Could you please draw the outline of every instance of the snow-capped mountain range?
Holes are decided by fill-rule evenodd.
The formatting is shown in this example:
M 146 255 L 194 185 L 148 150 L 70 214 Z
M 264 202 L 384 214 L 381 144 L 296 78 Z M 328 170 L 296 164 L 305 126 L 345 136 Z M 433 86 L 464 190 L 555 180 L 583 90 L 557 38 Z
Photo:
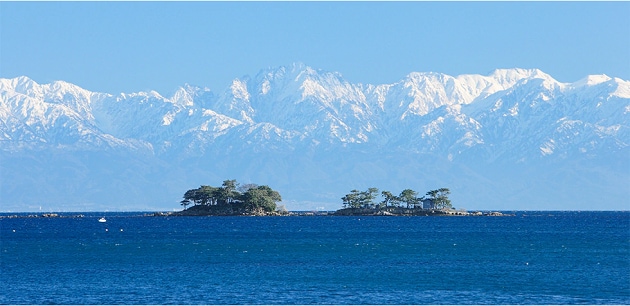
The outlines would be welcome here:
M 176 209 L 184 190 L 203 184 L 218 185 L 224 179 L 267 184 L 281 192 L 289 209 L 340 208 L 340 197 L 350 190 L 377 187 L 397 192 L 407 187 L 420 191 L 449 186 L 455 206 L 473 209 L 630 209 L 630 81 L 594 74 L 574 83 L 561 83 L 538 69 L 498 69 L 487 75 L 450 76 L 438 73 L 411 73 L 394 84 L 370 85 L 349 83 L 339 73 L 317 70 L 300 63 L 284 67 L 263 70 L 254 76 L 236 79 L 222 92 L 185 84 L 168 98 L 154 91 L 114 94 L 93 92 L 62 81 L 41 85 L 26 77 L 0 80 L 0 148 L 2 160 L 0 200 L 4 210 L 29 210 L 41 206 L 57 210 Z

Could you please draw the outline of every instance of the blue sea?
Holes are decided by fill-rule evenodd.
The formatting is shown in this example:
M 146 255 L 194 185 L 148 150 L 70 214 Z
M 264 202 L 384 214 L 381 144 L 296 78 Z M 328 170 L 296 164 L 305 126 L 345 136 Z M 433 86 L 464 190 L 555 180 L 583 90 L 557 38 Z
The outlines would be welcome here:
M 516 212 L 514 217 L 336 217 L 332 216 L 290 217 L 148 217 L 140 213 L 85 213 L 83 218 L 0 218 L 0 304 L 630 304 L 630 212 Z M 108 218 L 106 223 L 98 223 L 100 217 Z

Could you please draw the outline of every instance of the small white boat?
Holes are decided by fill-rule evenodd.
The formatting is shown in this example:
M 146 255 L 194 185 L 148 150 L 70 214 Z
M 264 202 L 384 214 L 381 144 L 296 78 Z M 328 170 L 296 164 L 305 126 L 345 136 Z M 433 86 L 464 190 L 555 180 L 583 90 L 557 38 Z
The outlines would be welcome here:
M 106 221 L 107 220 L 103 217 L 99 219 L 98 218 L 98 222 L 105 223 Z

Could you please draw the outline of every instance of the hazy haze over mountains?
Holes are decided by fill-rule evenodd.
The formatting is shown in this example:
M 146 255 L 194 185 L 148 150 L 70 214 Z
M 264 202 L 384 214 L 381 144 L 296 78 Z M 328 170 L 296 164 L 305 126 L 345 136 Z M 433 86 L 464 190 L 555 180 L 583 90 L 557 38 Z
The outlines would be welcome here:
M 397 193 L 406 187 L 422 192 L 441 187 L 450 187 L 455 207 L 471 209 L 629 210 L 630 206 L 630 81 L 603 75 L 586 76 L 576 83 L 561 83 L 537 69 L 498 69 L 486 75 L 451 76 L 438 73 L 411 73 L 396 83 L 376 85 L 348 83 L 339 73 L 322 71 L 298 63 L 289 66 L 262 70 L 258 74 L 237 79 L 221 92 L 186 84 L 168 98 L 154 91 L 118 94 L 94 93 L 62 81 L 41 85 L 28 78 L 0 79 L 0 153 L 1 160 L 0 193 L 1 211 L 70 210 L 180 210 L 178 203 L 185 190 L 204 184 L 219 185 L 224 178 L 268 185 L 282 193 L 286 206 L 291 210 L 334 209 L 341 207 L 341 197 L 352 189 L 375 187 Z

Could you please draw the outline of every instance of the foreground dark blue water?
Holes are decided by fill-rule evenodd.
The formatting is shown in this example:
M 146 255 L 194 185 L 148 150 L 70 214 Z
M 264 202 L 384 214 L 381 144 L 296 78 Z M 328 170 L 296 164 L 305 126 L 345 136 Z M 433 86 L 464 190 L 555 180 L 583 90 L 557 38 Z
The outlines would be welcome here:
M 630 304 L 630 212 L 520 212 L 514 217 L 144 217 L 139 213 L 108 213 L 106 223 L 96 222 L 104 214 L 88 214 L 83 218 L 30 218 L 0 219 L 1 243 L 0 304 L 355 304 Z

